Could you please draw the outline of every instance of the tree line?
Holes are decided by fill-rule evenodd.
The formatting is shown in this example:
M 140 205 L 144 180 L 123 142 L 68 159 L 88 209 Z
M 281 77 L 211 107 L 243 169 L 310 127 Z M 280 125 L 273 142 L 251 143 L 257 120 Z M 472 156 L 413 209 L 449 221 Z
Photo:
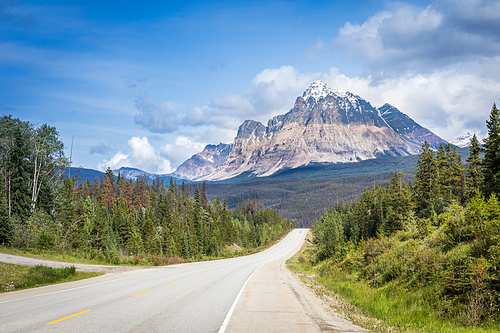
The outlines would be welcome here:
M 65 252 L 91 259 L 97 259 L 117 264 L 131 260 L 157 260 L 175 257 L 189 259 L 225 256 L 266 245 L 280 237 L 296 226 L 274 211 L 264 208 L 255 201 L 244 202 L 232 211 L 228 209 L 226 202 L 217 196 L 210 202 L 207 198 L 207 184 L 203 183 L 200 187 L 183 183 L 180 187 L 171 177 L 169 185 L 159 178 L 151 184 L 144 178 L 126 180 L 107 169 L 104 179 L 82 180 L 76 175 L 64 178 L 61 171 L 69 165 L 63 151 L 63 145 L 55 128 L 45 125 L 35 129 L 31 124 L 5 116 L 0 119 L 0 142 L 2 149 L 0 174 L 2 178 L 0 190 L 0 243 L 24 249 Z
M 424 299 L 443 317 L 456 316 L 466 324 L 476 324 L 500 315 L 500 203 L 498 197 L 500 190 L 500 112 L 494 103 L 487 122 L 488 134 L 481 147 L 475 134 L 471 140 L 468 157 L 464 163 L 454 147 L 449 144 L 441 145 L 435 152 L 424 141 L 417 163 L 413 181 L 408 180 L 404 174 L 396 171 L 387 184 L 378 184 L 366 189 L 358 200 L 346 203 L 342 202 L 313 222 L 315 253 L 312 259 L 315 263 L 329 262 L 354 274 L 359 280 L 368 281 L 374 287 L 380 287 L 398 282 L 423 295 Z

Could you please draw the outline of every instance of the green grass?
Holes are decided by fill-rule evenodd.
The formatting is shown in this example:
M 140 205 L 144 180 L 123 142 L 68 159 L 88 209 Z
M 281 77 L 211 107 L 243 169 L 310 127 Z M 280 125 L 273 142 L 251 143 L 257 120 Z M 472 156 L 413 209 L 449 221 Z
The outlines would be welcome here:
M 59 283 L 74 281 L 98 276 L 104 274 L 97 272 L 76 272 L 75 267 L 74 266 L 63 268 L 54 268 L 43 266 L 37 266 L 33 267 L 4 263 L 0 262 L 0 293 L 42 286 Z
M 355 323 L 376 332 L 392 332 L 473 333 L 487 333 L 500 332 L 500 324 L 493 322 L 479 326 L 463 326 L 457 318 L 440 318 L 438 314 L 424 299 L 423 294 L 429 294 L 430 290 L 410 291 L 395 281 L 388 283 L 381 287 L 373 287 L 362 280 L 358 281 L 357 275 L 344 271 L 330 261 L 326 261 L 314 266 L 309 259 L 314 251 L 314 246 L 306 242 L 305 246 L 287 262 L 288 267 L 299 274 L 312 280 L 323 288 L 320 293 L 327 293 L 339 298 L 349 305 L 339 307 L 335 310 L 346 313 Z M 301 256 L 304 261 L 299 263 Z M 354 314 L 357 310 L 360 315 Z M 372 320 L 366 320 L 365 316 Z

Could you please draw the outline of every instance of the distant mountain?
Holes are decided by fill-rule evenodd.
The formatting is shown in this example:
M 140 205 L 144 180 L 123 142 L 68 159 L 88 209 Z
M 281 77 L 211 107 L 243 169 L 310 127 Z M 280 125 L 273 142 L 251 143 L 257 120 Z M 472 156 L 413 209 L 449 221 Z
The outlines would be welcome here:
M 182 179 L 193 179 L 198 178 L 212 174 L 216 169 L 222 166 L 227 159 L 232 148 L 232 144 L 219 143 L 219 145 L 207 145 L 203 151 L 194 155 L 179 166 L 173 174 L 176 177 Z
M 474 135 L 468 132 L 467 133 L 459 137 L 456 139 L 449 142 L 456 146 L 462 148 L 471 146 L 470 145 L 470 143 L 473 136 Z
M 378 108 L 373 107 L 369 102 L 359 96 L 332 88 L 320 81 L 315 81 L 296 101 L 292 109 L 284 115 L 277 116 L 269 120 L 267 126 L 253 120 L 246 120 L 240 127 L 225 161 L 219 160 L 220 165 L 214 170 L 206 167 L 208 157 L 213 156 L 213 152 L 203 152 L 195 155 L 174 173 L 195 180 L 223 180 L 247 173 L 259 176 L 269 176 L 278 171 L 316 163 L 340 163 L 353 162 L 387 156 L 404 156 L 418 153 L 425 139 L 434 147 L 445 141 L 421 126 L 396 108 L 388 104 Z
M 160 175 L 146 172 L 139 169 L 126 167 L 121 167 L 123 168 L 113 170 L 116 179 L 119 173 L 123 179 L 127 180 L 129 179 L 136 180 L 141 177 L 146 178 L 150 183 L 154 180 L 163 179 L 167 185 L 170 180 L 171 175 L 174 180 L 184 180 L 171 174 L 166 174 Z M 66 169 L 63 173 L 66 177 L 70 176 L 78 179 L 83 180 L 87 179 L 91 181 L 104 179 L 106 173 L 97 170 L 85 168 L 72 167 Z
M 437 149 L 441 143 L 446 143 L 447 141 L 436 135 L 426 128 L 421 126 L 408 116 L 390 104 L 386 103 L 381 107 L 377 108 L 381 116 L 393 130 L 407 140 L 420 145 L 426 141 L 428 142 L 431 148 Z
M 65 169 L 63 173 L 65 177 L 71 176 L 72 177 L 76 177 L 76 179 L 80 179 L 83 180 L 87 179 L 91 181 L 95 179 L 101 180 L 100 179 L 105 177 L 105 173 L 97 170 L 85 168 L 72 167 L 70 168 Z

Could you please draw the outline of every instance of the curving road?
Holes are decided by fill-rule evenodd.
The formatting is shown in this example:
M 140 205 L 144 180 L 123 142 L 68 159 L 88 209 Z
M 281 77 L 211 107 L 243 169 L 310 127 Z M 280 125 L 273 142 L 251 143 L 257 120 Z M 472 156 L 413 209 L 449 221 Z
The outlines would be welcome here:
M 296 229 L 275 246 L 263 252 L 244 257 L 147 269 L 130 272 L 107 274 L 101 277 L 61 285 L 45 287 L 0 295 L 0 332 L 43 332 L 47 331 L 100 332 L 108 331 L 117 332 L 223 332 L 250 276 L 265 264 L 291 256 L 300 248 L 307 233 L 306 229 Z

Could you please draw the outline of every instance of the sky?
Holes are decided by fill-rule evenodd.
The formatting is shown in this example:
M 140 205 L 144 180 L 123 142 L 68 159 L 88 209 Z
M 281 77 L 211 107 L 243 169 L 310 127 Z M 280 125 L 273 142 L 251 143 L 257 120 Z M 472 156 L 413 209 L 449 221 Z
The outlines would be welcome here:
M 352 1 L 113 1 L 27 1 L 0 0 L 0 112 L 31 123 L 36 127 L 46 124 L 56 127 L 74 166 L 101 170 L 131 167 L 154 173 L 170 173 L 185 160 L 209 144 L 232 142 L 241 123 L 248 118 L 266 123 L 271 117 L 288 112 L 297 98 L 314 80 L 321 80 L 333 87 L 359 95 L 376 107 L 389 103 L 444 139 L 452 140 L 467 132 L 476 133 L 481 139 L 487 135 L 486 122 L 493 104 L 500 100 L 500 1 L 461 0 L 441 1 L 390 1 L 374 0 Z

